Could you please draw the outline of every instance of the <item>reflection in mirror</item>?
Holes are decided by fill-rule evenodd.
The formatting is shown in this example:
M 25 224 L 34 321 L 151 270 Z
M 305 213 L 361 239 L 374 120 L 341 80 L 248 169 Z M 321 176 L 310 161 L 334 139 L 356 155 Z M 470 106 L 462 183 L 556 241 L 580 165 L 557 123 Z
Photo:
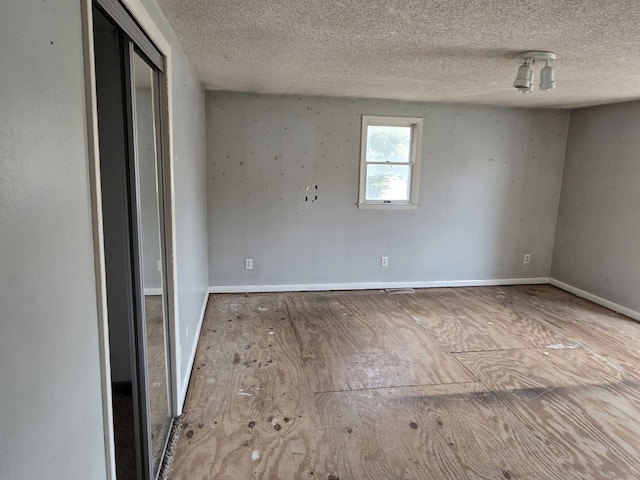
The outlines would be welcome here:
M 156 74 L 148 64 L 136 53 L 133 59 L 134 95 L 136 138 L 136 150 L 139 188 L 140 234 L 141 257 L 147 344 L 147 375 L 149 402 L 153 474 L 157 474 L 172 421 L 169 401 L 167 325 L 165 303 L 163 293 L 163 271 L 164 267 L 162 241 L 163 236 L 159 190 L 161 184 L 156 131 L 158 111 L 156 107 L 154 78 Z

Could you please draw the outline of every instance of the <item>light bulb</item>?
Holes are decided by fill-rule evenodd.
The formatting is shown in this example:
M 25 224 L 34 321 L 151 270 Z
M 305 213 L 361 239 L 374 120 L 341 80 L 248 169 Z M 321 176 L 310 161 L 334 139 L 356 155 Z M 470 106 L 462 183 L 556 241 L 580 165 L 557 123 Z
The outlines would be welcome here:
M 554 72 L 551 66 L 547 65 L 541 70 L 540 75 L 540 91 L 546 91 L 556 88 L 556 83 L 554 77 Z
M 532 77 L 533 73 L 531 67 L 528 63 L 526 63 L 518 68 L 517 76 L 514 82 L 513 86 L 520 91 L 525 93 L 531 90 L 532 84 Z

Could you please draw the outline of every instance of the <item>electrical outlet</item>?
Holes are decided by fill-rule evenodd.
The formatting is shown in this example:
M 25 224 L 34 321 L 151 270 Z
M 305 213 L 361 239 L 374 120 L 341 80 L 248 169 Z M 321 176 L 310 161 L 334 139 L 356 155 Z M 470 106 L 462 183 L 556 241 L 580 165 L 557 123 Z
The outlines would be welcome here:
M 248 258 L 246 259 L 245 260 L 245 269 L 249 270 L 253 269 L 253 259 L 249 258 Z
M 381 266 L 383 267 L 387 267 L 388 265 L 388 258 L 387 256 L 383 256 L 382 258 L 381 256 Z
M 524 257 L 523 262 L 524 264 L 528 264 L 530 263 L 531 255 L 529 254 L 525 254 Z

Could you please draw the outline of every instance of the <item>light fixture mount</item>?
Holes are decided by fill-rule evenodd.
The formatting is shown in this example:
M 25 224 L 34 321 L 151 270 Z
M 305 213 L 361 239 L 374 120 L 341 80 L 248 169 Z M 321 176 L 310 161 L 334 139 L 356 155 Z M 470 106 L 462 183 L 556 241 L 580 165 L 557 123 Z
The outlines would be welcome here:
M 537 62 L 545 62 L 545 67 L 541 69 L 540 74 L 541 79 L 540 86 L 540 91 L 548 91 L 554 89 L 556 85 L 553 68 L 549 64 L 556 60 L 556 54 L 548 51 L 527 51 L 516 54 L 515 61 L 521 64 L 518 70 L 516 78 L 513 85 L 518 91 L 525 94 L 533 91 L 533 85 L 534 73 L 532 68 Z
M 528 59 L 529 61 L 538 62 L 552 61 L 556 60 L 556 54 L 552 52 L 546 51 L 527 51 L 516 54 L 515 60 L 519 63 L 526 63 Z

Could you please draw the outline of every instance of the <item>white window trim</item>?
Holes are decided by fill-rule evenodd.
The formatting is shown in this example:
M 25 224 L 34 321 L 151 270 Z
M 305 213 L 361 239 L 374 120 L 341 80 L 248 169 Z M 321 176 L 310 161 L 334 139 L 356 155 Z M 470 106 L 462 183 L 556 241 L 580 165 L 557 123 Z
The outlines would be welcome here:
M 422 146 L 423 118 L 382 116 L 362 115 L 362 121 L 361 134 L 360 167 L 359 197 L 357 205 L 359 209 L 377 209 L 400 210 L 413 209 L 417 208 L 418 202 L 419 171 Z M 410 157 L 411 175 L 410 184 L 409 201 L 400 201 L 366 200 L 366 174 L 367 131 L 369 126 L 399 126 L 412 128 Z

